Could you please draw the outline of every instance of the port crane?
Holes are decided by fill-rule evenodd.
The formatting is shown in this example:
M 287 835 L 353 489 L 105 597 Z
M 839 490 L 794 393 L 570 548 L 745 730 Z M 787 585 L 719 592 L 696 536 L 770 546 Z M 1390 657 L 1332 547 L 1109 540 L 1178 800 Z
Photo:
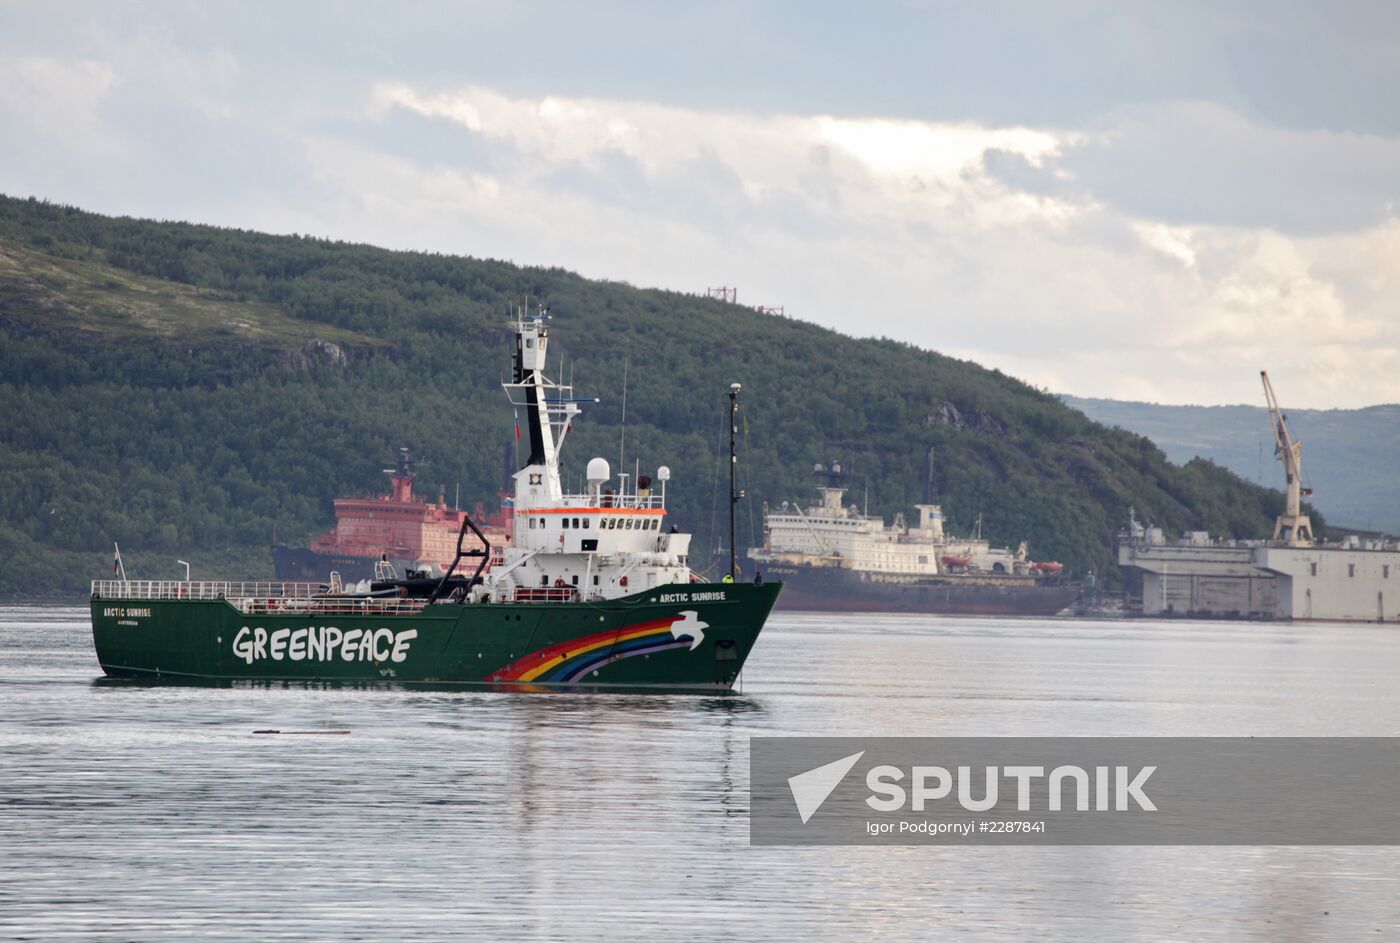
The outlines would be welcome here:
M 1301 513 L 1301 497 L 1312 493 L 1312 489 L 1303 487 L 1301 476 L 1301 458 L 1302 444 L 1292 437 L 1273 390 L 1267 371 L 1260 371 L 1276 442 L 1276 454 L 1284 464 L 1286 479 L 1286 495 L 1284 513 L 1277 518 L 1273 536 L 1274 542 L 1289 547 L 1310 547 L 1314 543 L 1312 526 L 1309 517 Z

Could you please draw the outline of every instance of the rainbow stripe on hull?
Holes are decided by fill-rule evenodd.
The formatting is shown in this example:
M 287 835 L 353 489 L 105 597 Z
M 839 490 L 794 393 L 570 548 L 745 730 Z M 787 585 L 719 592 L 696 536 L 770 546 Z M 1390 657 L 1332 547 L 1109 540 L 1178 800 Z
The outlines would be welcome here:
M 675 635 L 672 627 L 682 622 L 675 615 L 617 629 L 601 632 L 552 645 L 517 659 L 490 676 L 489 681 L 561 684 L 575 684 L 585 682 L 588 676 L 605 666 L 626 658 L 676 649 L 693 648 L 694 638 L 688 634 Z

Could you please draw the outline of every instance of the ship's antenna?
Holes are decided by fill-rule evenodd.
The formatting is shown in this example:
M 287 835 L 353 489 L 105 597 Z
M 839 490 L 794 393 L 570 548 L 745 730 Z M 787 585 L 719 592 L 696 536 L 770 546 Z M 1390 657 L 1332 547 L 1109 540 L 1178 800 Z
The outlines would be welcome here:
M 729 581 L 733 582 L 738 577 L 736 554 L 736 506 L 743 493 L 738 491 L 736 479 L 737 467 L 736 449 L 738 398 L 742 386 L 738 383 L 732 383 L 728 394 L 730 418 L 729 456 L 730 460 L 730 508 L 729 535 L 730 539 L 729 556 Z

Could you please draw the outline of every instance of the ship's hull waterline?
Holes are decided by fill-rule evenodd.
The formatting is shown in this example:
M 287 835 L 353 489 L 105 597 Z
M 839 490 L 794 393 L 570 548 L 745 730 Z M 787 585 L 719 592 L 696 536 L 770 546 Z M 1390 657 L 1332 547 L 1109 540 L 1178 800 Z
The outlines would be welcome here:
M 342 609 L 316 602 L 320 609 L 278 608 L 277 600 L 262 600 L 253 612 L 229 599 L 91 599 L 94 640 L 99 662 L 108 677 L 196 681 L 216 680 L 421 683 L 435 685 L 472 685 L 511 689 L 634 688 L 723 691 L 732 687 L 781 589 L 780 583 L 669 585 L 608 601 L 456 605 L 430 605 L 410 614 Z
M 1080 586 L 1068 580 L 1045 577 L 1031 581 L 1016 578 L 944 576 L 906 579 L 877 576 L 841 568 L 775 564 L 762 567 L 765 576 L 783 580 L 785 588 L 778 608 L 783 610 L 857 612 L 899 612 L 960 615 L 1016 616 L 1051 616 L 1071 606 L 1080 595 Z

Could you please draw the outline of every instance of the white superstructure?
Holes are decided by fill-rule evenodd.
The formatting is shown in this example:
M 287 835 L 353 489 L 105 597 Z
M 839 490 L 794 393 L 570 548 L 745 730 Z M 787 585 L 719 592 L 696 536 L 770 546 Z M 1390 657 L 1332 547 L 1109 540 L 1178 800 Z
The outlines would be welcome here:
M 654 476 L 641 475 L 631 482 L 625 474 L 614 487 L 608 461 L 594 457 L 586 467 L 587 491 L 577 494 L 565 493 L 561 484 L 560 453 L 582 403 L 594 401 L 574 397 L 573 387 L 548 380 L 544 374 L 549 337 L 548 316 L 542 309 L 537 314 L 517 313 L 515 320 L 516 346 L 512 381 L 503 385 L 512 404 L 524 414 L 522 442 L 530 448 L 524 465 L 514 474 L 514 504 L 509 541 L 488 573 L 485 585 L 473 591 L 496 600 L 591 600 L 621 597 L 660 585 L 691 581 L 688 557 L 691 535 L 675 532 L 666 525 L 665 489 L 671 473 L 665 465 Z
M 841 465 L 833 464 L 829 471 L 819 464 L 813 472 L 822 480 L 820 504 L 804 508 L 785 502 L 778 508 L 764 508 L 764 547 L 751 549 L 748 556 L 759 564 L 790 563 L 915 577 L 968 573 L 1036 576 L 1041 570 L 1059 571 L 1059 564 L 1036 564 L 1028 560 L 1024 543 L 1015 551 L 994 547 L 980 537 L 956 538 L 944 534 L 942 506 L 932 503 L 914 505 L 920 514 L 918 526 L 909 526 L 901 512 L 889 526 L 882 518 L 864 515 L 854 506 L 845 504 Z

